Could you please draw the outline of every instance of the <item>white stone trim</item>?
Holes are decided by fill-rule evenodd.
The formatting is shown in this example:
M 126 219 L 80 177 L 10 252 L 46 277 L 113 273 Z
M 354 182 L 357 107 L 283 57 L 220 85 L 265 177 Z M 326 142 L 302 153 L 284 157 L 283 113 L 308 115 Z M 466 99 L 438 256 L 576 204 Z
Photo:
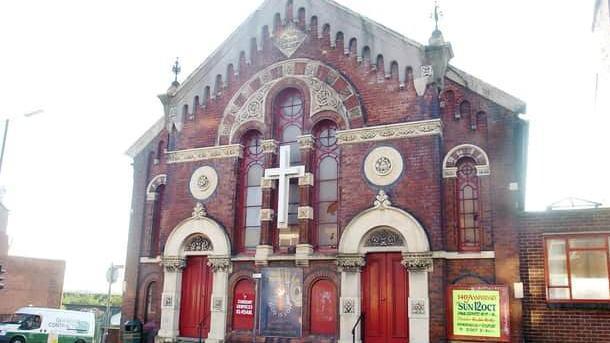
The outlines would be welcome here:
M 478 176 L 490 175 L 491 172 L 489 158 L 484 149 L 476 145 L 470 144 L 461 144 L 450 149 L 443 159 L 442 167 L 443 178 L 453 178 L 457 177 L 457 167 L 455 165 L 461 157 L 471 157 L 475 159 L 476 164 L 475 166 Z M 453 155 L 457 154 L 459 150 L 465 150 L 469 153 L 465 153 L 454 156 Z M 474 157 L 475 153 L 479 154 L 482 158 L 482 160 L 478 160 Z
M 313 207 L 309 206 L 299 206 L 297 210 L 297 219 L 313 219 L 314 215 L 314 211 Z
M 157 193 L 156 192 L 157 188 L 161 185 L 165 185 L 167 182 L 167 175 L 165 174 L 160 174 L 153 177 L 148 184 L 146 188 L 146 200 L 149 201 L 156 200 Z
M 466 252 L 459 252 L 437 251 L 432 252 L 432 257 L 436 259 L 461 260 L 459 259 L 495 259 L 495 251 Z
M 298 181 L 298 185 L 301 186 L 314 186 L 314 174 L 309 172 L 307 172 L 301 177 L 299 177 Z
M 163 256 L 169 260 L 185 260 L 188 255 L 201 255 L 201 251 L 193 253 L 185 251 L 185 246 L 189 238 L 196 234 L 204 234 L 211 242 L 214 249 L 206 252 L 210 257 L 213 273 L 212 299 L 221 299 L 222 303 L 221 308 L 215 308 L 211 313 L 211 326 L 206 342 L 223 342 L 226 332 L 226 307 L 228 287 L 228 276 L 230 268 L 230 257 L 231 252 L 229 239 L 224 229 L 215 221 L 207 217 L 195 214 L 191 217 L 181 222 L 174 228 L 168 237 Z M 179 334 L 179 322 L 182 281 L 182 268 L 165 268 L 164 272 L 163 293 L 163 301 L 170 299 L 172 303 L 161 307 L 161 324 L 158 336 L 162 341 L 175 341 Z
M 223 145 L 190 149 L 166 152 L 167 162 L 169 164 L 200 161 L 207 160 L 225 158 L 241 158 L 243 154 L 243 146 L 239 144 L 231 144 L 229 145 Z
M 140 257 L 139 262 L 142 264 L 160 264 L 161 262 L 161 256 L 157 256 L 153 258 L 149 257 Z
M 341 273 L 341 292 L 340 296 L 342 306 L 345 299 L 354 299 L 357 305 L 352 313 L 345 313 L 341 309 L 340 314 L 340 333 L 339 342 L 347 343 L 352 341 L 351 329 L 361 313 L 361 276 L 359 271 L 363 264 L 365 266 L 366 252 L 393 251 L 400 251 L 405 256 L 421 256 L 430 259 L 429 244 L 425 231 L 419 222 L 410 214 L 400 209 L 393 207 L 388 197 L 384 192 L 380 191 L 376 198 L 373 206 L 357 215 L 350 221 L 344 230 L 339 244 L 338 253 L 350 261 L 340 262 L 343 266 Z M 429 343 L 429 321 L 428 272 L 419 267 L 408 270 L 409 278 L 409 302 L 416 299 L 426 307 L 426 313 L 413 316 L 409 315 L 409 342 L 422 343 Z M 364 242 L 371 231 L 384 226 L 389 227 L 400 234 L 404 241 L 404 246 L 382 247 L 365 247 Z M 356 342 L 361 342 L 360 334 L 357 330 Z
M 403 123 L 375 126 L 362 128 L 337 131 L 336 135 L 338 144 L 348 144 L 378 141 L 383 141 L 392 139 L 407 138 L 432 135 L 438 135 L 442 134 L 442 123 L 440 119 L 427 120 Z

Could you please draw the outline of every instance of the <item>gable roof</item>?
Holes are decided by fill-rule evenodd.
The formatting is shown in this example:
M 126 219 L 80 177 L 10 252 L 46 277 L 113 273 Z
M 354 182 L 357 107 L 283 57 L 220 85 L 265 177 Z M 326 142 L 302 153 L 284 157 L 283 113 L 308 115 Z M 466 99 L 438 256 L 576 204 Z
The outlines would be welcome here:
M 306 26 L 309 31 L 311 19 L 317 18 L 318 38 L 322 38 L 323 28 L 328 27 L 331 46 L 335 46 L 335 38 L 338 33 L 342 33 L 347 51 L 351 39 L 356 39 L 358 50 L 358 58 L 362 58 L 365 48 L 369 48 L 371 59 L 382 54 L 385 65 L 383 69 L 389 72 L 392 64 L 398 63 L 399 81 L 404 83 L 406 76 L 406 68 L 411 68 L 416 78 L 421 76 L 421 68 L 425 63 L 425 46 L 398 33 L 332 0 L 293 0 L 293 18 L 298 18 L 299 9 L 304 9 Z M 245 56 L 247 63 L 252 60 L 251 47 L 255 39 L 257 52 L 262 50 L 263 28 L 267 26 L 269 34 L 273 36 L 274 17 L 285 18 L 285 11 L 287 0 L 265 0 L 236 30 L 191 73 L 177 89 L 171 101 L 175 108 L 191 104 L 195 96 L 200 96 L 208 86 L 213 95 L 217 78 L 226 79 L 230 64 L 235 68 L 235 73 L 239 73 L 238 67 L 241 55 Z M 516 113 L 525 112 L 525 103 L 517 98 L 510 95 L 457 68 L 450 66 L 445 76 L 484 97 Z M 133 157 L 163 129 L 163 124 L 158 122 L 150 129 L 128 150 L 127 154 Z

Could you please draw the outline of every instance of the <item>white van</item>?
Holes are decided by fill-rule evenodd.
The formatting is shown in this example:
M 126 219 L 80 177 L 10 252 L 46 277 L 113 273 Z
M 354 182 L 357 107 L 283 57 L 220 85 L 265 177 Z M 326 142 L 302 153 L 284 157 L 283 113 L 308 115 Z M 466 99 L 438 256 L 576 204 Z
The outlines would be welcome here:
M 0 322 L 0 343 L 93 343 L 93 339 L 95 330 L 95 317 L 93 313 L 45 308 L 25 307 L 20 309 Z

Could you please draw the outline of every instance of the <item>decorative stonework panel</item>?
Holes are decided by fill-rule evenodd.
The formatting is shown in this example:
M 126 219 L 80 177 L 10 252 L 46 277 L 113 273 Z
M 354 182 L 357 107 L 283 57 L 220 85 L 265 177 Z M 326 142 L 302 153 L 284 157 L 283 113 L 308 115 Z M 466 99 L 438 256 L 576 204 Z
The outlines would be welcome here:
M 432 253 L 428 252 L 424 253 L 403 253 L 403 258 L 401 263 L 408 271 L 413 272 L 431 272 L 433 268 L 433 264 Z
M 356 299 L 354 298 L 348 297 L 344 297 L 342 298 L 341 299 L 341 310 L 343 314 L 355 314 L 356 312 Z
M 478 176 L 490 175 L 490 170 L 489 159 L 485 151 L 476 145 L 468 144 L 462 144 L 451 149 L 447 154 L 443 162 L 443 178 L 453 178 L 457 177 L 457 164 L 459 160 L 465 157 L 470 158 L 475 161 L 475 166 Z
M 223 158 L 240 158 L 243 153 L 243 147 L 239 144 L 233 144 L 231 145 L 227 145 L 183 150 L 168 152 L 167 155 L 167 163 L 169 164 L 200 161 Z
M 278 36 L 273 38 L 274 45 L 287 57 L 290 57 L 301 45 L 305 39 L 307 35 L 296 27 L 294 24 L 289 24 L 280 32 Z
M 337 133 L 338 144 L 349 144 L 376 141 L 381 141 L 393 139 L 415 137 L 431 135 L 440 135 L 442 131 L 442 125 L 440 120 L 436 119 L 405 123 L 378 126 L 339 131 Z
M 194 252 L 209 251 L 213 250 L 213 247 L 211 241 L 206 237 L 202 235 L 196 235 L 190 239 L 186 245 L 185 251 L 190 252 Z
M 364 162 L 364 172 L 368 181 L 377 186 L 386 186 L 395 182 L 402 174 L 404 166 L 403 160 L 401 155 L 395 148 L 385 146 L 376 148 L 367 155 Z
M 314 211 L 312 207 L 310 206 L 299 206 L 297 215 L 298 219 L 313 219 L 314 214 L 313 216 Z
M 224 302 L 222 297 L 214 297 L 212 303 L 212 311 L 217 312 L 222 312 L 224 308 Z
M 366 240 L 365 245 L 367 247 L 379 247 L 400 246 L 404 246 L 404 242 L 402 236 L 398 233 L 392 230 L 385 228 L 381 229 L 377 229 L 370 234 Z
M 248 80 L 229 102 L 224 112 L 219 129 L 219 135 L 217 139 L 217 144 L 221 143 L 221 136 L 231 142 L 236 132 L 245 123 L 251 121 L 264 122 L 265 110 L 268 107 L 266 103 L 270 89 L 284 78 L 300 79 L 308 85 L 311 102 L 309 116 L 312 117 L 322 111 L 330 111 L 338 113 L 344 120 L 346 127 L 350 126 L 350 118 L 361 117 L 363 112 L 356 91 L 350 82 L 329 66 L 323 64 L 318 61 L 303 58 L 299 58 L 276 63 L 262 70 Z M 287 28 L 274 39 L 277 45 L 280 42 L 288 44 L 288 36 L 284 36 L 291 30 Z M 321 67 L 327 71 L 326 76 L 323 80 L 318 78 L 318 71 Z M 305 64 L 304 70 L 296 69 L 297 64 Z M 260 84 L 260 88 L 252 89 L 253 84 Z M 275 72 L 279 68 L 281 73 Z M 341 87 L 335 87 L 339 83 Z
M 167 272 L 177 272 L 183 270 L 186 266 L 186 259 L 182 257 L 176 256 L 164 256 L 162 259 L 162 264 Z
M 419 298 L 409 298 L 409 317 L 412 318 L 427 318 L 429 317 L 428 310 L 428 303 L 427 299 Z
M 336 261 L 339 271 L 346 272 L 360 272 L 363 267 L 365 266 L 366 262 L 364 257 L 359 255 L 339 255 Z
M 212 167 L 208 166 L 203 166 L 194 171 L 191 177 L 190 183 L 189 185 L 191 194 L 198 200 L 205 200 L 211 196 L 217 188 L 218 182 L 218 174 Z
M 207 265 L 214 271 L 212 272 L 230 272 L 231 270 L 231 262 L 229 258 L 227 257 L 219 257 L 210 256 L 208 259 Z

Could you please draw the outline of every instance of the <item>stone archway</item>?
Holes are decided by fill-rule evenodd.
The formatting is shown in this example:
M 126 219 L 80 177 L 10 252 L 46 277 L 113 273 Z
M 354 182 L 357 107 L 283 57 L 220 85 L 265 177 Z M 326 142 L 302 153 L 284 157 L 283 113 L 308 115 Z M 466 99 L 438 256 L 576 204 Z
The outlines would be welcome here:
M 163 254 L 162 261 L 164 268 L 164 279 L 161 308 L 161 326 L 158 334 L 161 339 L 175 341 L 179 334 L 179 325 L 182 273 L 186 265 L 187 256 L 205 255 L 213 272 L 213 282 L 211 298 L 211 326 L 206 342 L 221 342 L 225 339 L 227 302 L 227 284 L 231 266 L 230 257 L 230 241 L 224 229 L 215 221 L 208 217 L 202 204 L 198 202 L 194 209 L 192 217 L 188 218 L 177 225 L 169 235 Z
M 370 252 L 400 252 L 402 256 L 402 265 L 407 269 L 409 282 L 408 309 L 410 342 L 421 343 L 429 343 L 429 315 L 428 274 L 432 269 L 433 262 L 428 239 L 425 231 L 419 222 L 410 214 L 393 206 L 384 191 L 380 190 L 372 207 L 358 214 L 346 227 L 342 234 L 339 245 L 339 254 L 337 262 L 341 275 L 340 336 L 340 342 L 352 342 L 351 330 L 361 314 L 361 277 L 360 273 L 365 264 L 365 255 Z M 361 342 L 359 331 L 356 336 L 356 341 Z

